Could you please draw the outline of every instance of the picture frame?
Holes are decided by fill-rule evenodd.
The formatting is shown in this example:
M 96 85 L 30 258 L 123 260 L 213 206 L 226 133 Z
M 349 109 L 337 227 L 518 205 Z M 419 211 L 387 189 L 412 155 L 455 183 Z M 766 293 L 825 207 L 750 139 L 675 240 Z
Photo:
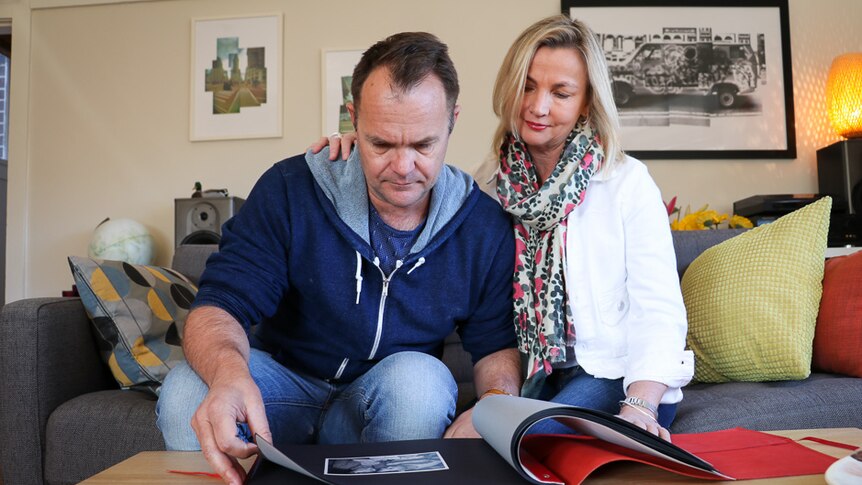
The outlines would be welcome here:
M 642 159 L 751 159 L 796 158 L 796 147 L 788 8 L 788 0 L 561 0 L 563 14 L 583 21 L 594 30 L 608 61 L 615 101 L 620 115 L 623 146 L 627 153 Z
M 190 138 L 193 141 L 282 137 L 282 56 L 282 13 L 232 17 L 191 19 L 191 55 Z
M 364 50 L 360 49 L 323 49 L 322 54 L 321 67 L 322 91 L 323 95 L 322 104 L 322 135 L 327 136 L 335 132 L 346 133 L 355 131 L 346 108 L 347 103 L 352 102 L 351 83 L 354 68 L 359 61 Z

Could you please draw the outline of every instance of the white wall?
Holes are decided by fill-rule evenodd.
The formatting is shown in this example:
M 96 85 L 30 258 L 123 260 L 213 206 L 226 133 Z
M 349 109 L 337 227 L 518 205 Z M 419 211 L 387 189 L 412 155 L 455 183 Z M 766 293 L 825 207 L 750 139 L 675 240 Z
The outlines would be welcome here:
M 157 240 L 159 264 L 169 264 L 173 242 L 173 198 L 188 196 L 196 179 L 209 188 L 227 187 L 234 195 L 245 196 L 260 173 L 277 160 L 299 152 L 321 134 L 320 49 L 363 48 L 395 31 L 428 30 L 448 43 L 462 81 L 462 111 L 449 152 L 449 162 L 470 169 L 486 155 L 495 122 L 490 106 L 490 89 L 505 50 L 517 34 L 532 21 L 559 11 L 558 0 L 443 0 L 433 1 L 367 0 L 362 1 L 184 0 L 127 2 L 103 0 L 97 5 L 75 6 L 87 0 L 23 0 L 17 3 L 0 1 L 0 16 L 12 17 L 14 42 L 7 267 L 7 302 L 24 297 L 57 295 L 73 283 L 65 259 L 70 254 L 85 254 L 91 230 L 105 217 L 130 217 L 147 225 Z M 816 192 L 815 150 L 835 140 L 824 117 L 823 85 L 831 59 L 842 52 L 862 50 L 862 2 L 851 0 L 789 0 L 797 124 L 797 160 L 748 161 L 698 160 L 647 162 L 666 198 L 677 194 L 682 202 L 728 211 L 733 201 L 754 194 Z M 284 12 L 284 137 L 279 139 L 189 142 L 189 105 L 190 19 L 274 12 Z

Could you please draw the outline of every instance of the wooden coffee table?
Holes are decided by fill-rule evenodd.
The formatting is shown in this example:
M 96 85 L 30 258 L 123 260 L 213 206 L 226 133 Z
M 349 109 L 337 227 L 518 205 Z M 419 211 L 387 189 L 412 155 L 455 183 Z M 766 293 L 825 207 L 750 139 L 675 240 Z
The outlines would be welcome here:
M 207 472 L 212 471 L 200 452 L 142 452 L 80 483 L 87 485 L 105 484 L 174 485 L 201 485 L 222 483 L 220 479 L 206 476 L 192 476 L 169 473 L 168 470 L 200 471 Z M 654 484 L 663 483 L 707 485 L 711 483 L 736 483 L 697 480 L 664 471 L 651 466 L 632 463 L 622 463 L 608 465 L 586 480 L 586 484 L 612 484 L 629 483 Z M 862 430 L 855 428 L 830 428 L 824 429 L 773 431 L 768 432 L 796 440 L 810 436 L 862 447 Z M 807 475 L 809 476 L 783 477 L 778 479 L 746 480 L 745 485 L 776 483 L 795 485 L 823 485 L 825 481 L 822 475 Z M 840 457 L 850 454 L 848 450 L 829 446 L 806 440 L 799 443 L 831 456 Z M 253 459 L 244 460 L 243 464 L 247 469 L 253 463 Z

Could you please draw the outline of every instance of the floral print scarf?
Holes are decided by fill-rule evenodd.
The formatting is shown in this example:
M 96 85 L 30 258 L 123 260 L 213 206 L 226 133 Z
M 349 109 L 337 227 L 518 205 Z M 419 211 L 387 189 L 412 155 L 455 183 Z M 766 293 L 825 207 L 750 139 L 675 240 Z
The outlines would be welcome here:
M 567 221 L 568 214 L 583 201 L 591 177 L 599 169 L 604 158 L 604 152 L 598 135 L 585 117 L 581 117 L 568 137 L 561 158 L 548 178 L 539 187 L 537 173 L 524 144 L 510 134 L 500 148 L 500 168 L 497 173 L 497 194 L 503 206 L 515 219 L 516 256 L 514 278 L 514 314 L 519 350 L 526 365 L 526 379 L 521 394 L 528 397 L 538 397 L 545 379 L 552 371 L 552 364 L 566 361 L 566 347 L 575 344 L 575 332 L 565 286 L 566 262 L 565 256 Z

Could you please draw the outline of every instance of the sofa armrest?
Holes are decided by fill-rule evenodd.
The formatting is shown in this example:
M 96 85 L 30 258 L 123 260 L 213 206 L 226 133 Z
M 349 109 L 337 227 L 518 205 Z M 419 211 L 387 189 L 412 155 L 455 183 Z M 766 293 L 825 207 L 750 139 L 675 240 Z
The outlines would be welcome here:
M 41 483 L 45 432 L 49 416 L 59 405 L 76 396 L 95 391 L 117 387 L 105 365 L 101 362 L 89 319 L 79 298 L 33 298 L 9 303 L 0 310 L 0 374 L 4 378 L 3 397 L 0 401 L 0 442 L 5 443 L 0 449 L 0 463 L 6 483 Z

